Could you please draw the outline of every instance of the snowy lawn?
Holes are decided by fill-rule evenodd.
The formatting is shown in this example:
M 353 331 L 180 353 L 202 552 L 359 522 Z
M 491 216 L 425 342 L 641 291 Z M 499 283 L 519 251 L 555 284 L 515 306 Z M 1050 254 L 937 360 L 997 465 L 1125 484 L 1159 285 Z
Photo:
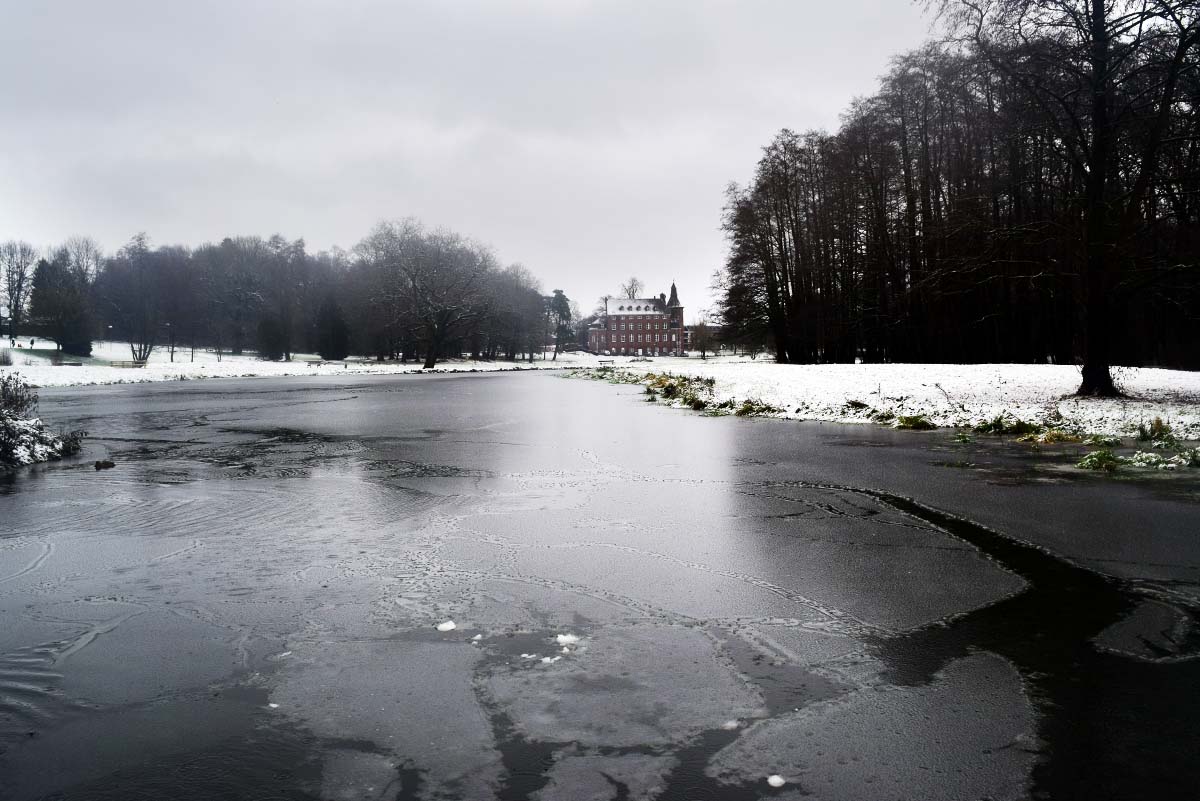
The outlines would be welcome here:
M 226 353 L 218 360 L 216 352 L 197 350 L 193 360 L 190 350 L 177 349 L 173 363 L 166 349 L 156 349 L 144 368 L 113 367 L 110 362 L 131 360 L 129 345 L 117 342 L 98 342 L 89 358 L 62 355 L 62 361 L 81 362 L 81 366 L 53 365 L 54 349 L 31 349 L 24 348 L 8 350 L 13 366 L 0 366 L 0 375 L 18 373 L 33 386 L 42 387 L 134 383 L 212 378 L 392 374 L 422 372 L 420 361 L 405 364 L 359 359 L 323 363 L 318 356 L 311 354 L 296 355 L 291 362 L 264 361 L 251 354 L 236 356 Z M 556 360 L 537 358 L 531 362 L 453 360 L 439 363 L 433 372 L 481 372 L 538 369 L 557 369 L 598 366 L 598 358 L 587 354 L 563 354 Z M 618 364 L 628 363 L 630 359 L 617 357 L 613 360 Z
M 650 364 L 618 364 L 613 370 L 627 380 L 663 373 L 713 381 L 711 404 L 736 409 L 747 400 L 774 408 L 766 414 L 786 418 L 844 422 L 881 422 L 920 415 L 938 427 L 970 427 L 999 416 L 1081 433 L 1127 436 L 1160 416 L 1180 439 L 1200 440 L 1200 372 L 1142 368 L 1115 368 L 1114 376 L 1128 398 L 1107 400 L 1071 397 L 1080 382 L 1080 370 L 1075 366 L 1006 364 L 956 365 L 894 364 L 785 365 L 725 357 L 717 359 L 660 359 Z
M 1200 440 L 1200 373 L 1146 368 L 1115 368 L 1114 375 L 1128 398 L 1110 400 L 1072 398 L 1080 379 L 1078 367 L 1066 365 L 985 364 L 981 365 L 838 364 L 834 365 L 783 365 L 740 357 L 634 359 L 563 353 L 558 358 L 523 362 L 456 360 L 438 363 L 435 372 L 482 372 L 538 369 L 598 368 L 602 359 L 626 380 L 634 381 L 652 372 L 712 380 L 711 405 L 739 406 L 747 400 L 768 407 L 757 411 L 784 418 L 848 422 L 879 422 L 906 416 L 922 416 L 939 427 L 968 427 L 1000 416 L 1084 433 L 1126 436 L 1160 416 L 1180 439 Z M 211 378 L 423 373 L 420 362 L 405 364 L 359 359 L 322 363 L 316 355 L 298 355 L 290 362 L 261 361 L 253 355 L 219 357 L 209 350 L 177 350 L 173 364 L 165 348 L 156 349 L 145 368 L 114 368 L 109 362 L 131 359 L 127 343 L 99 342 L 88 360 L 65 356 L 66 361 L 83 361 L 82 366 L 53 366 L 53 349 L 11 349 L 12 367 L 0 367 L 0 376 L 19 372 L 26 381 L 40 387 L 106 384 Z

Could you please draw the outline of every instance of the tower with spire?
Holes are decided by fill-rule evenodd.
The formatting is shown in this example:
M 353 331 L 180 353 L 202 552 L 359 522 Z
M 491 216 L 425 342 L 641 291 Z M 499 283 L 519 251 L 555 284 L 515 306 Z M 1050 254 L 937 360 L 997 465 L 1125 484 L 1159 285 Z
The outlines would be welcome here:
M 675 355 L 683 355 L 685 344 L 685 332 L 683 310 L 684 308 L 679 299 L 675 282 L 673 280 L 670 289 L 670 295 L 665 308 L 669 318 L 668 327 L 673 331 L 678 333 L 677 341 L 678 347 Z

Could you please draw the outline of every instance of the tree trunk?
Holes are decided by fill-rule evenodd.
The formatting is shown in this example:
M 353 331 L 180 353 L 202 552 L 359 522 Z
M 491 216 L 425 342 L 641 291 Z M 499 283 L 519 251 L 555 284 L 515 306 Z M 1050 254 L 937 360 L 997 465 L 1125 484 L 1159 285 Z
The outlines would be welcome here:
M 430 334 L 425 360 L 422 369 L 432 369 L 436 366 L 436 361 L 441 349 L 441 336 L 435 331 Z
M 1111 130 L 1108 112 L 1108 68 L 1109 44 L 1105 0 L 1092 0 L 1092 53 L 1091 100 L 1092 146 L 1090 147 L 1085 204 L 1086 269 L 1085 282 L 1085 342 L 1081 384 L 1076 394 L 1084 396 L 1115 397 L 1120 395 L 1111 378 L 1109 341 L 1110 307 L 1108 271 L 1110 266 L 1110 223 L 1106 200 Z

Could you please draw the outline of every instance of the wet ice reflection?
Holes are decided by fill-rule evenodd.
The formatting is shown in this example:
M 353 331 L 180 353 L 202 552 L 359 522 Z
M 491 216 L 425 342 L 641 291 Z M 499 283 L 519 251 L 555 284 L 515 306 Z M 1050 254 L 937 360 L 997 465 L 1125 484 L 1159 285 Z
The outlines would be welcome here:
M 563 798 L 757 798 L 775 772 L 804 788 L 842 782 L 840 770 L 813 759 L 812 739 L 795 728 L 817 714 L 828 749 L 862 754 L 883 730 L 945 703 L 966 709 L 989 682 L 1007 689 L 995 712 L 1014 731 L 1028 725 L 1028 711 L 1007 670 L 982 657 L 951 668 L 932 687 L 879 694 L 881 667 L 869 657 L 871 639 L 990 602 L 1020 588 L 1021 582 L 962 542 L 862 494 L 762 480 L 734 423 L 614 400 L 609 388 L 548 376 L 366 382 L 352 392 L 334 387 L 272 393 L 254 381 L 253 396 L 204 397 L 200 434 L 178 434 L 193 422 L 156 389 L 111 424 L 125 439 L 105 445 L 117 467 L 101 474 L 64 468 L 0 500 L 0 511 L 15 510 L 10 552 L 20 568 L 49 553 L 35 568 L 0 586 L 0 613 L 21 621 L 3 635 L 10 654 L 40 646 L 51 661 L 111 615 L 95 601 L 137 611 L 63 661 L 55 693 L 97 706 L 81 717 L 50 709 L 37 724 L 67 741 L 105 714 L 115 737 L 136 739 L 142 707 L 187 695 L 195 704 L 252 688 L 256 718 L 229 726 L 303 732 L 320 775 L 277 790 L 286 797 Z M 928 762 L 1001 746 L 988 737 L 926 746 Z M 64 785 L 94 781 L 100 766 L 64 774 Z M 22 745 L 0 759 L 5 770 L 23 770 Z M 1002 787 L 1017 786 L 1025 762 L 1018 759 L 1004 775 Z M 930 582 L 929 560 L 936 560 L 947 580 Z M 6 728 L 9 743 L 20 743 L 22 721 Z M 135 759 L 117 755 L 108 773 Z

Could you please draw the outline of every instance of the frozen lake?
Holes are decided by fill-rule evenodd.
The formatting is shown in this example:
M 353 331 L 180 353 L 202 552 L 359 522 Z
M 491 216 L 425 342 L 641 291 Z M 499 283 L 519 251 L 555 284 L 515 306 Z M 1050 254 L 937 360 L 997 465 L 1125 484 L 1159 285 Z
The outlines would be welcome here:
M 1070 471 L 1016 444 L 954 444 L 948 432 L 897 432 L 873 427 L 707 417 L 640 402 L 637 388 L 533 374 L 229 380 L 43 391 L 43 417 L 92 432 L 82 459 L 23 471 L 0 480 L 0 798 L 349 799 L 619 799 L 1187 797 L 1200 788 L 1199 547 L 1196 488 L 1175 476 L 1127 483 Z M 114 469 L 94 471 L 96 458 L 112 458 Z

